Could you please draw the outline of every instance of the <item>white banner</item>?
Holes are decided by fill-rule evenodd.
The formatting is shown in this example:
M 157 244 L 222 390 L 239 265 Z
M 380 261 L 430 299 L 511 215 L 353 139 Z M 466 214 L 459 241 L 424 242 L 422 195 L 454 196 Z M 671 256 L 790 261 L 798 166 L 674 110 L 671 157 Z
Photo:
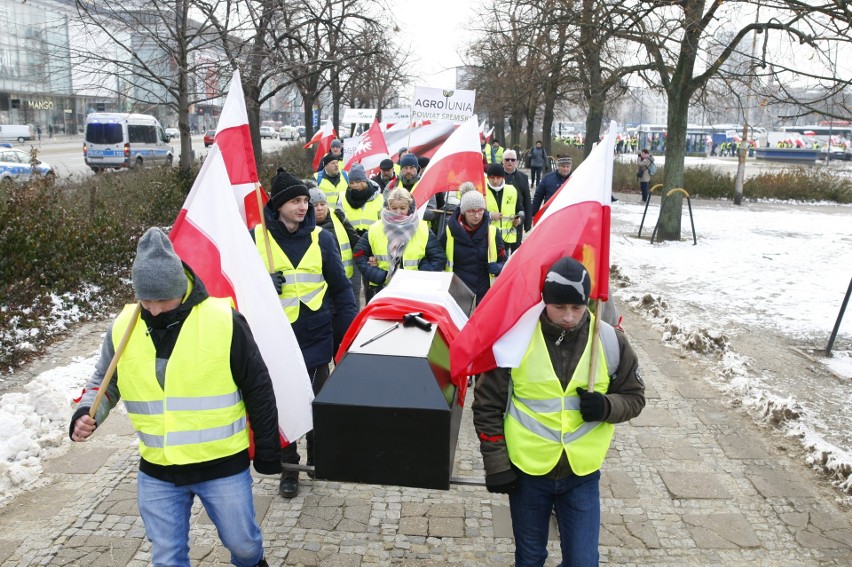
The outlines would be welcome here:
M 348 108 L 344 111 L 342 122 L 351 124 L 356 123 L 372 123 L 375 118 L 378 109 Z
M 392 109 L 382 109 L 382 121 L 388 123 L 392 123 L 406 122 L 410 120 L 411 112 L 411 108 L 396 108 Z
M 428 87 L 415 87 L 411 115 L 411 121 L 438 120 L 447 120 L 459 123 L 466 121 L 474 112 L 475 90 L 446 90 Z

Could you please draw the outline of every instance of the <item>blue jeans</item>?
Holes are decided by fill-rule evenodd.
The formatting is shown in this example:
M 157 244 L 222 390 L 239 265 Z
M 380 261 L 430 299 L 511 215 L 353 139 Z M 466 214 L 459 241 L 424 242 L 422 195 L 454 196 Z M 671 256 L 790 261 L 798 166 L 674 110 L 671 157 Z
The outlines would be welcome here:
M 650 182 L 640 181 L 640 189 L 642 196 L 642 202 L 646 202 L 648 200 L 650 193 L 649 188 Z
M 599 470 L 584 477 L 573 476 L 559 481 L 540 476 L 530 476 L 518 470 L 519 484 L 517 489 L 509 495 L 510 507 L 516 549 L 515 554 L 515 567 L 542 567 L 546 562 L 549 524 L 551 512 L 556 509 L 562 555 L 561 567 L 590 567 L 598 565 L 599 558 L 598 547 L 600 525 Z
M 210 518 L 216 527 L 223 545 L 231 552 L 231 564 L 241 567 L 254 567 L 263 557 L 262 538 L 260 528 L 256 520 L 251 487 L 253 482 L 248 469 L 233 476 L 192 484 L 179 486 L 156 479 L 140 471 L 138 475 L 138 505 L 148 538 L 152 543 L 152 563 L 156 566 L 172 566 L 189 567 L 189 524 L 192 504 L 195 496 L 199 497 Z

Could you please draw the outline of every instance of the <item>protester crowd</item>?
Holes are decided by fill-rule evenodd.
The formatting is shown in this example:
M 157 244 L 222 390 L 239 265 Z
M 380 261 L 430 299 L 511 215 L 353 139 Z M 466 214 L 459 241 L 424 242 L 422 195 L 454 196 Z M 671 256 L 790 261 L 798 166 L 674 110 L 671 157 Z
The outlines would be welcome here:
M 283 465 L 301 462 L 294 442 L 279 450 L 275 398 L 268 373 L 243 317 L 226 302 L 208 296 L 203 282 L 178 258 L 164 233 L 152 228 L 140 239 L 131 279 L 142 313 L 128 305 L 107 332 L 96 371 L 69 426 L 72 441 L 85 441 L 122 397 L 140 441 L 139 504 L 155 565 L 188 565 L 189 512 L 195 495 L 200 497 L 235 565 L 266 566 L 251 496 L 249 429 L 253 435 L 255 469 L 262 474 L 281 474 L 279 492 L 286 499 L 299 495 L 299 472 Z M 454 194 L 431 199 L 421 219 L 412 198 L 428 161 L 405 150 L 381 162 L 372 179 L 359 163 L 345 171 L 341 143 L 335 139 L 311 180 L 303 180 L 280 168 L 271 183 L 263 221 L 250 232 L 300 347 L 315 395 L 329 378 L 331 360 L 358 312 L 399 270 L 452 271 L 482 302 L 542 208 L 571 176 L 572 158 L 558 155 L 555 170 L 542 175 L 549 163 L 540 141 L 523 157 L 534 179 L 519 169 L 519 152 L 501 147 L 498 140 L 483 145 L 483 183 L 464 182 Z M 475 386 L 474 422 L 481 441 L 488 491 L 509 494 L 518 565 L 544 565 L 550 512 L 556 511 L 562 544 L 563 565 L 596 565 L 600 509 L 598 487 L 599 471 L 612 437 L 612 424 L 637 416 L 645 403 L 637 359 L 623 335 L 602 322 L 602 362 L 591 389 L 586 361 L 595 348 L 588 337 L 596 317 L 588 310 L 590 277 L 583 264 L 565 257 L 551 268 L 541 292 L 545 308 L 520 368 L 498 368 L 480 377 Z M 125 328 L 130 336 L 102 405 L 88 415 Z M 306 436 L 306 465 L 314 465 L 314 439 L 311 431 Z

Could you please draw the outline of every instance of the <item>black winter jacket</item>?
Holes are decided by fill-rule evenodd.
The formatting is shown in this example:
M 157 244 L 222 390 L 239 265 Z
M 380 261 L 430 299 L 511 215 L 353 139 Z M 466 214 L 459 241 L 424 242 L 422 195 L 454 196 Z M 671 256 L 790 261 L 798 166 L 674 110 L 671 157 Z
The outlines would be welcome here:
M 506 173 L 505 178 L 505 183 L 513 186 L 517 189 L 522 206 L 525 216 L 522 226 L 523 229 L 519 236 L 522 236 L 524 230 L 528 232 L 531 228 L 532 219 L 531 204 L 531 199 L 529 183 L 529 177 L 523 172 L 516 170 L 511 173 Z
M 342 329 L 347 329 L 357 314 L 357 310 L 350 280 L 346 276 L 337 242 L 332 228 L 331 232 L 324 230 L 319 232 L 319 244 L 322 256 L 323 276 L 328 285 L 322 306 L 319 310 L 313 311 L 301 303 L 298 318 L 292 325 L 307 368 L 311 369 L 331 361 L 333 354 L 332 307 L 336 317 L 340 319 Z M 309 206 L 306 217 L 295 232 L 290 233 L 278 218 L 277 214 L 268 204 L 264 209 L 267 226 L 273 238 L 294 266 L 298 265 L 311 244 L 311 233 L 316 225 L 314 206 Z
M 565 182 L 570 177 L 570 173 L 566 178 L 559 175 L 558 171 L 554 171 L 545 175 L 540 181 L 535 193 L 531 207 L 531 215 L 534 216 L 539 210 L 542 205 L 548 201 Z
M 460 209 L 456 208 L 447 224 L 447 228 L 451 233 L 454 239 L 453 260 L 453 271 L 477 297 L 477 304 L 481 303 L 486 293 L 490 288 L 490 278 L 488 258 L 488 228 L 490 224 L 490 216 L 486 210 L 482 221 L 475 231 L 469 232 L 462 226 Z M 496 234 L 497 260 L 492 268 L 498 269 L 498 274 L 506 260 L 505 246 L 498 229 Z M 445 230 L 441 235 L 439 241 L 443 250 L 447 251 L 447 234 Z
M 277 411 L 274 392 L 267 368 L 261 356 L 245 318 L 233 310 L 233 331 L 230 354 L 230 369 L 235 383 L 241 392 L 250 420 L 255 446 L 255 468 L 264 475 L 280 472 L 280 442 Z M 203 283 L 184 263 L 191 291 L 182 304 L 174 311 L 152 318 L 150 312 L 142 309 L 142 319 L 149 327 L 149 335 L 156 348 L 157 366 L 165 365 L 170 357 L 184 321 L 193 307 L 210 297 Z M 179 485 L 202 482 L 234 475 L 249 467 L 248 449 L 227 457 L 193 464 L 164 466 L 151 463 L 140 457 L 140 470 L 152 477 Z M 100 358 L 78 407 L 72 417 L 68 435 L 73 432 L 74 424 L 79 417 L 88 413 L 115 352 L 112 339 L 114 330 L 111 325 L 102 342 Z M 96 415 L 96 423 L 102 423 L 119 400 L 118 375 L 116 370 Z

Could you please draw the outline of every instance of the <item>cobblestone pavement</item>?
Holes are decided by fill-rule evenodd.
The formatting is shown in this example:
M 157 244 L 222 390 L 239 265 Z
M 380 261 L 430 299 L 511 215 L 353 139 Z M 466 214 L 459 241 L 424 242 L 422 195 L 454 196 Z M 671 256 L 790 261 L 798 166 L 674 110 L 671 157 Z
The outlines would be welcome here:
M 697 565 L 824 566 L 852 565 L 852 534 L 849 511 L 839 504 L 840 494 L 792 454 L 796 444 L 759 427 L 743 414 L 727 406 L 705 378 L 708 369 L 662 345 L 658 333 L 636 315 L 627 311 L 624 323 L 640 358 L 648 388 L 648 406 L 633 422 L 617 426 L 614 443 L 603 469 L 601 559 L 605 565 Z M 514 552 L 506 498 L 476 486 L 454 486 L 447 491 L 302 480 L 300 496 L 288 501 L 277 495 L 278 478 L 256 476 L 254 491 L 270 565 L 347 566 L 387 565 L 434 566 L 447 564 L 512 565 Z M 149 549 L 136 505 L 135 476 L 138 458 L 129 421 L 117 411 L 87 444 L 73 444 L 65 455 L 46 461 L 43 485 L 12 500 L 0 510 L 0 564 L 11 565 L 143 566 L 149 563 Z M 194 566 L 228 565 L 228 558 L 200 505 L 196 505 L 191 528 L 191 554 Z M 481 477 L 483 473 L 467 398 L 453 476 Z M 548 567 L 559 564 L 557 540 L 551 540 Z

